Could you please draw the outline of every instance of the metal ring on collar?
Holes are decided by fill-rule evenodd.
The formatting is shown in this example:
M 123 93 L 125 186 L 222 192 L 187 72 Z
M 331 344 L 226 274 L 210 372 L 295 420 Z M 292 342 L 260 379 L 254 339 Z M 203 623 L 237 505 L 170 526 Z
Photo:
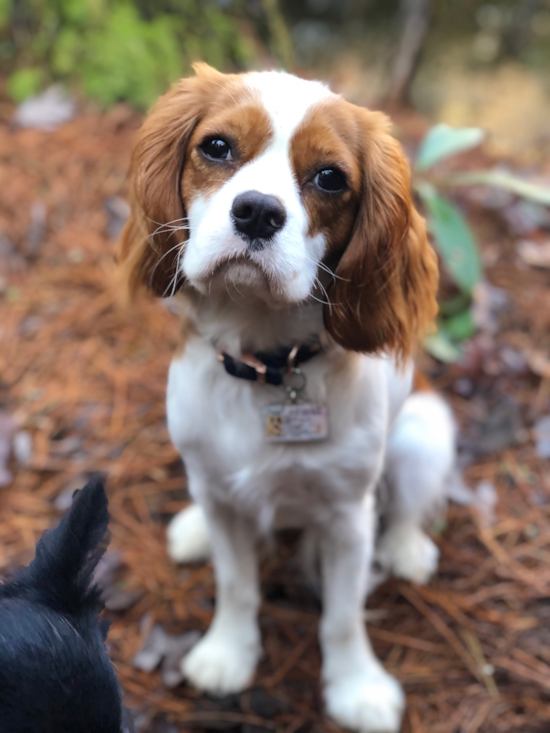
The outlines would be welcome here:
M 283 375 L 283 384 L 288 391 L 300 392 L 306 387 L 306 377 L 300 368 L 294 367 Z

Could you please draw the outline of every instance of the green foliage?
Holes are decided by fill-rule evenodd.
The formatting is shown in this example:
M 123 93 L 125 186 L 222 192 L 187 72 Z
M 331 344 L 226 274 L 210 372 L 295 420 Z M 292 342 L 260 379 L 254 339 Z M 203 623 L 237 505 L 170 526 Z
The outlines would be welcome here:
M 535 203 L 550 206 L 550 188 L 540 186 L 524 180 L 507 172 L 498 170 L 482 170 L 456 174 L 449 179 L 449 183 L 455 186 L 484 185 L 493 186 L 507 190 L 519 196 Z
M 429 130 L 419 148 L 415 165 L 416 171 L 425 171 L 448 156 L 470 149 L 480 144 L 486 135 L 480 128 L 454 128 L 445 124 L 438 124 Z
M 129 99 L 138 107 L 145 108 L 160 94 L 166 90 L 170 82 L 182 75 L 183 61 L 178 42 L 169 18 L 163 15 L 147 23 L 142 21 L 134 7 L 128 2 L 113 8 L 104 27 L 87 33 L 85 37 L 85 51 L 81 62 L 80 73 L 85 93 L 106 106 L 122 99 Z M 70 56 L 70 52 L 79 50 L 75 40 L 69 37 L 62 48 L 67 52 L 66 57 L 60 56 L 54 57 L 53 68 L 61 70 Z
M 432 167 L 451 155 L 471 149 L 481 143 L 485 135 L 479 128 L 454 128 L 440 123 L 430 130 L 420 145 L 414 168 L 415 177 L 413 183 L 425 209 L 429 227 L 442 260 L 460 292 L 455 298 L 440 304 L 440 313 L 437 333 L 426 339 L 425 346 L 432 355 L 444 362 L 452 362 L 459 358 L 462 352 L 460 342 L 472 336 L 476 329 L 470 306 L 472 292 L 483 276 L 479 249 L 472 231 L 460 211 L 439 191 L 450 186 L 487 185 L 502 188 L 539 205 L 550 205 L 550 189 L 535 185 L 509 173 L 497 170 L 485 170 L 455 173 L 444 178 L 436 178 L 431 171 Z
M 9 20 L 10 8 L 10 0 L 0 0 L 0 28 L 6 24 Z
M 8 83 L 8 92 L 12 99 L 17 102 L 21 102 L 28 97 L 38 92 L 42 84 L 44 75 L 41 69 L 37 68 L 21 68 L 10 76 Z
M 77 88 L 106 107 L 120 100 L 126 100 L 145 110 L 175 80 L 190 69 L 190 64 L 196 60 L 203 60 L 219 68 L 247 68 L 255 55 L 250 32 L 242 32 L 243 16 L 235 2 L 231 12 L 212 0 L 0 0 L 0 41 L 10 48 L 8 69 L 10 73 L 9 92 L 16 101 L 20 101 L 52 81 L 61 81 Z
M 461 341 L 469 338 L 474 335 L 476 328 L 472 314 L 470 310 L 464 310 L 463 312 L 448 318 L 445 322 L 445 332 L 450 338 L 457 341 Z
M 466 293 L 470 294 L 474 287 L 481 280 L 482 268 L 477 246 L 472 233 L 466 221 L 457 208 L 437 192 L 434 186 L 427 183 L 417 184 L 417 189 L 427 211 L 429 227 L 439 247 L 440 252 L 452 277 L 458 286 Z
M 439 323 L 437 333 L 428 335 L 424 341 L 424 348 L 434 357 L 444 363 L 452 363 L 458 360 L 462 355 L 462 350 L 458 344 L 452 341 L 449 335 L 445 332 L 443 324 Z

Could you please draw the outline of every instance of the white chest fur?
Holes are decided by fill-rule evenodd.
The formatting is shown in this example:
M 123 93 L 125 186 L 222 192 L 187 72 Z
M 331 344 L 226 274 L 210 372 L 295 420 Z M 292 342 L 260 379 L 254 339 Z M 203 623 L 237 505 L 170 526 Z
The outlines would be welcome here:
M 195 336 L 187 344 L 184 354 L 174 360 L 170 368 L 167 397 L 168 424 L 172 440 L 184 459 L 190 482 L 190 491 L 196 499 L 207 495 L 231 504 L 240 512 L 254 518 L 264 531 L 274 524 L 302 524 L 321 518 L 320 514 L 330 511 L 336 502 L 357 503 L 376 479 L 382 467 L 384 448 L 389 427 L 410 389 L 411 369 L 399 375 L 392 362 L 384 358 L 369 358 L 337 349 L 316 357 L 302 367 L 307 380 L 306 399 L 328 406 L 330 437 L 321 443 L 275 445 L 266 441 L 262 421 L 262 407 L 285 400 L 285 389 L 238 379 L 227 374 L 218 360 L 211 343 Z

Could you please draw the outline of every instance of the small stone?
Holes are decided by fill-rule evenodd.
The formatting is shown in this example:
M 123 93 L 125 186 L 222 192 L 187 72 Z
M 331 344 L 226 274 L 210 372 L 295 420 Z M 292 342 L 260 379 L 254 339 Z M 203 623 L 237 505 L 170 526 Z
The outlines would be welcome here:
M 130 214 L 130 208 L 128 203 L 120 197 L 116 196 L 112 196 L 105 199 L 104 206 L 108 218 L 107 229 L 107 236 L 111 239 L 116 240 L 120 237 L 123 228 Z
M 537 420 L 533 426 L 533 430 L 537 455 L 542 458 L 550 459 L 550 415 L 544 415 Z
M 76 248 L 70 249 L 67 256 L 70 261 L 76 264 L 82 262 L 85 256 L 85 251 L 81 248 Z
M 155 624 L 151 629 L 140 650 L 133 658 L 132 663 L 135 668 L 151 673 L 160 665 L 162 679 L 165 686 L 170 689 L 179 685 L 183 681 L 184 676 L 181 670 L 181 661 L 200 637 L 200 633 L 196 631 L 190 631 L 178 636 L 168 634 L 160 624 Z
M 21 465 L 27 465 L 31 463 L 33 455 L 33 443 L 31 434 L 27 430 L 22 430 L 15 433 L 13 440 L 13 452 L 16 459 Z
M 453 390 L 459 395 L 465 398 L 469 397 L 473 394 L 474 386 L 472 382 L 469 378 L 465 377 L 459 377 L 453 384 Z
M 55 85 L 38 95 L 28 99 L 18 106 L 14 118 L 15 124 L 21 127 L 42 129 L 49 131 L 53 131 L 62 124 L 72 119 L 75 113 L 75 104 L 62 87 Z

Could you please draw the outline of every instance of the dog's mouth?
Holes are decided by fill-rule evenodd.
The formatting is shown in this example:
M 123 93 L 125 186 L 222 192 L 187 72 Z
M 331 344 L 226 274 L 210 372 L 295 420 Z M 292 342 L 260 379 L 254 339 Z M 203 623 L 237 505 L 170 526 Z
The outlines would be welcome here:
M 232 286 L 239 289 L 253 289 L 269 287 L 269 278 L 264 268 L 259 264 L 246 256 L 238 256 L 223 261 L 218 264 L 211 276 L 211 283 L 217 282 L 222 283 L 225 287 Z

